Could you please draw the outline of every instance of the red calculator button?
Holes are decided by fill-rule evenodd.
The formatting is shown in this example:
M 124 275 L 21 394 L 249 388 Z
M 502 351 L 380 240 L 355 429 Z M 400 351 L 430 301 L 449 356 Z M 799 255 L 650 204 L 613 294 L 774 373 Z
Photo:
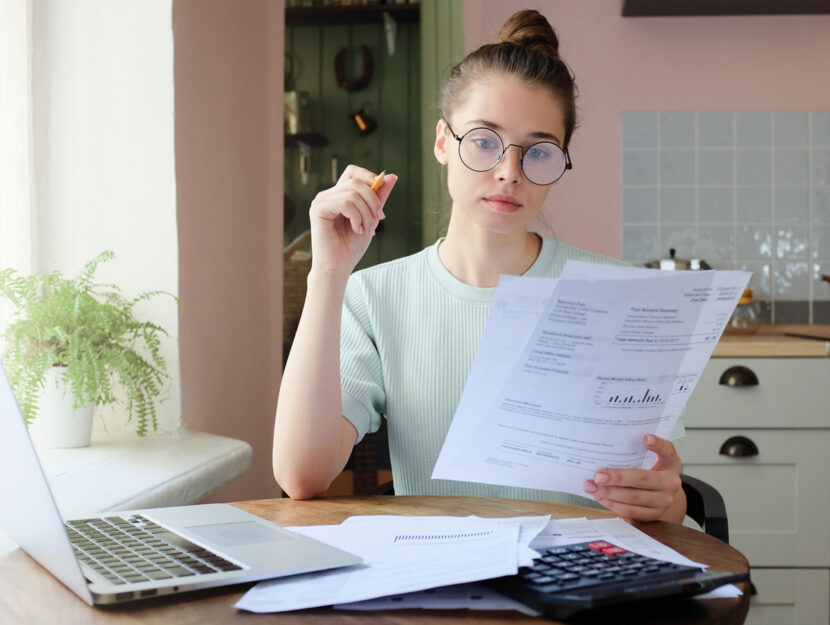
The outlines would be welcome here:
M 626 552 L 626 550 L 622 548 L 615 546 L 611 546 L 601 550 L 603 554 L 610 556 L 618 555 Z
M 605 541 L 598 541 L 596 542 L 592 542 L 587 546 L 593 550 L 601 551 L 614 546 Z

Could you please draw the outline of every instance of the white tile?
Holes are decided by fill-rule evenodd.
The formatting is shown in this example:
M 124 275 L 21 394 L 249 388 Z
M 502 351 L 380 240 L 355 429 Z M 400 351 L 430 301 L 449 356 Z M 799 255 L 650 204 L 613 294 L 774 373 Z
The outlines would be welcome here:
M 792 226 L 788 227 L 779 227 L 775 229 L 775 258 L 781 260 L 799 260 L 808 258 L 809 244 L 809 228 L 804 226 Z
M 737 227 L 736 240 L 736 255 L 739 260 L 748 261 L 770 259 L 772 255 L 772 229 L 768 226 L 754 226 L 745 225 Z
M 623 147 L 657 147 L 657 112 L 627 112 L 622 114 L 622 143 Z
M 736 120 L 736 145 L 739 147 L 766 147 L 771 146 L 771 114 L 768 112 L 739 112 L 735 114 Z
M 807 185 L 809 178 L 809 152 L 805 149 L 775 149 L 774 154 L 774 180 L 776 185 Z
M 805 300 L 809 298 L 809 275 L 808 264 L 805 262 L 778 262 L 773 264 L 773 297 L 777 300 Z
M 691 187 L 662 187 L 660 190 L 660 219 L 662 223 L 695 222 L 695 204 L 694 206 L 695 190 Z
M 660 145 L 664 147 L 670 147 L 691 148 L 695 146 L 694 127 L 694 113 L 690 112 L 665 112 L 659 114 L 660 141 Z
M 738 187 L 736 190 L 736 219 L 738 223 L 748 223 L 756 222 L 769 223 L 772 219 L 772 191 L 770 187 Z M 828 209 L 828 221 L 830 221 L 830 206 Z
M 776 223 L 792 223 L 809 224 L 809 195 L 807 187 L 776 187 L 774 194 L 774 214 Z
M 812 184 L 816 186 L 830 186 L 830 149 L 814 149 L 812 156 Z
M 657 154 L 656 150 L 624 150 L 622 159 L 623 171 L 623 184 L 630 185 L 653 185 L 657 183 Z
M 657 203 L 658 192 L 657 187 L 625 187 L 623 190 L 623 223 L 628 223 L 649 222 L 653 223 L 658 221 L 658 201 Z
M 698 222 L 726 222 L 731 223 L 734 217 L 733 202 L 733 191 L 732 187 L 704 187 L 702 186 L 698 188 Z
M 623 258 L 627 260 L 646 260 L 658 258 L 662 256 L 658 247 L 658 227 L 655 225 L 624 225 L 622 229 L 623 239 Z
M 702 225 L 698 227 L 698 238 L 695 250 L 695 256 L 705 260 L 714 265 L 721 260 L 730 261 L 734 256 L 734 232 L 732 226 L 704 226 Z
M 771 181 L 772 163 L 772 156 L 770 151 L 765 149 L 739 149 L 736 153 L 736 183 L 739 185 L 769 185 Z
M 830 112 L 814 112 L 811 114 L 812 120 L 812 143 L 813 147 L 825 147 L 830 148 Z
M 812 214 L 814 223 L 830 223 L 830 186 L 812 187 Z
M 698 144 L 703 147 L 733 146 L 733 120 L 734 116 L 732 112 L 717 112 L 702 112 L 698 113 Z
M 797 146 L 802 147 L 807 146 L 809 141 L 808 124 L 808 113 L 797 111 L 782 111 L 773 113 L 773 144 L 776 146 Z
M 660 152 L 660 183 L 666 185 L 695 184 L 695 152 L 691 150 L 665 149 Z
M 698 150 L 698 183 L 704 185 L 729 185 L 733 184 L 733 150 L 720 149 L 722 150 Z

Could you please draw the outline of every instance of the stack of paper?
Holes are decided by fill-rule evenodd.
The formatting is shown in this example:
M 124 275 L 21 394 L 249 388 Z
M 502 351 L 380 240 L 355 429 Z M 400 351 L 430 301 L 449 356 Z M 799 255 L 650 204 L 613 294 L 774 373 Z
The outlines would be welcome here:
M 276 612 L 345 603 L 515 574 L 520 566 L 528 564 L 536 554 L 528 545 L 547 524 L 549 516 L 506 519 L 486 519 L 478 517 L 441 517 L 359 516 L 349 518 L 340 525 L 297 527 L 291 529 L 361 556 L 365 562 L 361 565 L 263 582 L 251 589 L 235 606 L 252 612 Z
M 253 612 L 277 612 L 332 605 L 345 609 L 429 608 L 434 609 L 464 608 L 494 610 L 514 609 L 533 614 L 528 608 L 472 582 L 517 573 L 519 567 L 530 564 L 538 549 L 593 540 L 606 540 L 634 552 L 682 564 L 703 567 L 662 544 L 620 519 L 589 520 L 584 518 L 551 520 L 548 516 L 487 519 L 473 516 L 461 517 L 357 516 L 349 518 L 340 525 L 297 527 L 291 529 L 359 555 L 365 560 L 362 565 L 262 582 L 250 590 L 237 602 L 236 607 Z M 733 586 L 717 590 L 717 596 L 738 596 L 741 592 Z

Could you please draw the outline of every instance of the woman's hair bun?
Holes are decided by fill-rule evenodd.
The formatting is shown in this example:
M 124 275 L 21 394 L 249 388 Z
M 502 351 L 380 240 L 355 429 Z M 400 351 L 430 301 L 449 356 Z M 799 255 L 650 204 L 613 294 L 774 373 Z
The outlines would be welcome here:
M 499 35 L 499 42 L 507 42 L 531 48 L 538 52 L 555 57 L 559 56 L 558 50 L 559 44 L 556 34 L 545 17 L 536 10 L 526 9 L 514 14 L 506 21 Z

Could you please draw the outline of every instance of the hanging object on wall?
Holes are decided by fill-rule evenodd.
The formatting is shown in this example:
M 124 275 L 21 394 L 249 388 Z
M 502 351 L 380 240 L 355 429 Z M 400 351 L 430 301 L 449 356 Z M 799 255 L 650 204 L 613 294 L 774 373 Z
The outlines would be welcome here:
M 348 54 L 348 50 L 344 47 L 340 48 L 335 58 L 334 66 L 336 79 L 339 86 L 349 92 L 358 91 L 367 87 L 371 80 L 373 72 L 374 64 L 371 51 L 366 45 L 361 46 L 362 60 L 362 71 L 360 76 L 355 79 L 351 79 L 347 78 L 346 66 Z
M 293 90 L 284 92 L 284 130 L 286 134 L 296 134 L 310 131 L 309 98 L 308 92 L 302 91 L 297 91 Z
M 388 54 L 393 57 L 395 51 L 395 47 L 397 28 L 397 24 L 392 16 L 388 12 L 384 12 L 382 16 L 384 21 Z
M 366 113 L 366 108 L 371 106 L 371 103 L 365 102 L 363 108 L 349 116 L 354 122 L 361 135 L 367 135 L 372 133 L 377 127 L 376 121 Z
M 304 142 L 298 142 L 299 148 L 299 157 L 300 155 L 299 166 L 300 177 L 302 185 L 307 185 L 309 180 L 309 175 L 311 156 L 311 146 Z

